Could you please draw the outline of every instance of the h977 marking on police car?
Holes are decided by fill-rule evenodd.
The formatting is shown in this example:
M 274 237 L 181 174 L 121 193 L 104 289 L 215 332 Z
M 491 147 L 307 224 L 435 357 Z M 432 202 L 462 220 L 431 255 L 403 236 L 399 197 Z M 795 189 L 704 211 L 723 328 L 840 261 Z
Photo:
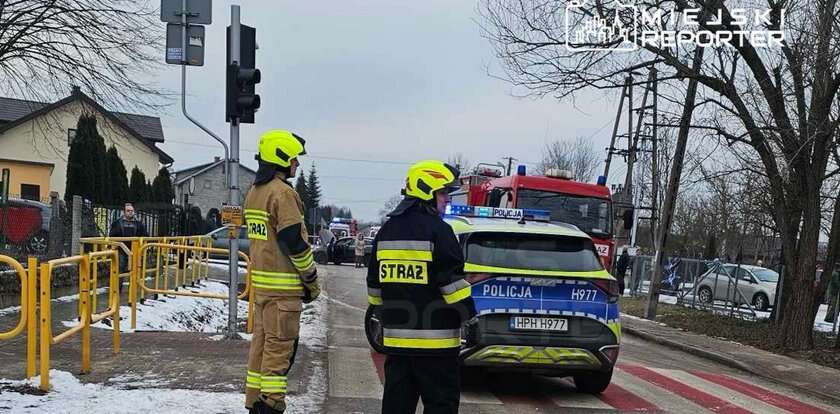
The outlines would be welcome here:
M 593 289 L 585 289 L 573 288 L 571 291 L 571 299 L 579 301 L 593 301 L 597 296 L 597 290 Z

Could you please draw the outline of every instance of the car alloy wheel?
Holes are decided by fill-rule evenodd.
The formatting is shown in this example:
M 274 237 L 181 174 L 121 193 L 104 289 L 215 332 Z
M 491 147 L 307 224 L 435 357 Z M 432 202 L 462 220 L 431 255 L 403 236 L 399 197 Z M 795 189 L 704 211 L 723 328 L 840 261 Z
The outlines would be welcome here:
M 703 303 L 711 303 L 712 301 L 712 296 L 711 291 L 710 289 L 706 287 L 702 287 L 699 292 L 698 295 L 698 299 Z

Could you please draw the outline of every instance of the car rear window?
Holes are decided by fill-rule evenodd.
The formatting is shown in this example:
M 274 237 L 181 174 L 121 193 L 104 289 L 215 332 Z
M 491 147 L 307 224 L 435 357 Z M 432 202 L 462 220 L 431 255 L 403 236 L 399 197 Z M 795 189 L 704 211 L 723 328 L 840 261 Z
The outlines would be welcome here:
M 579 272 L 603 270 L 602 265 L 596 253 L 592 241 L 586 238 L 534 234 L 500 233 L 474 233 L 467 238 L 466 255 L 466 262 L 479 265 L 523 269 Z

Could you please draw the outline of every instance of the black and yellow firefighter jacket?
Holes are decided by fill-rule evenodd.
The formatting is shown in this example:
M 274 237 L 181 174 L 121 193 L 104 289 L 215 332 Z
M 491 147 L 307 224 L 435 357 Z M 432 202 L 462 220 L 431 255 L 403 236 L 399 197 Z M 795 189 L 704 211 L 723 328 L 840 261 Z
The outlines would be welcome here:
M 375 237 L 367 279 L 369 304 L 382 306 L 383 341 L 388 354 L 419 355 L 443 355 L 457 353 L 460 346 L 460 329 L 462 322 L 475 314 L 470 285 L 463 277 L 464 257 L 459 243 L 450 226 L 444 222 L 429 204 L 408 197 L 391 215 Z
M 316 271 L 311 248 L 307 241 L 308 237 L 303 218 L 304 206 L 298 194 L 285 179 L 283 173 L 277 173 L 276 177 L 265 184 L 253 186 L 247 194 L 244 205 L 247 232 L 250 243 L 251 272 L 252 284 L 258 294 L 273 296 L 291 296 L 302 297 L 304 293 L 303 282 L 310 282 L 316 278 Z

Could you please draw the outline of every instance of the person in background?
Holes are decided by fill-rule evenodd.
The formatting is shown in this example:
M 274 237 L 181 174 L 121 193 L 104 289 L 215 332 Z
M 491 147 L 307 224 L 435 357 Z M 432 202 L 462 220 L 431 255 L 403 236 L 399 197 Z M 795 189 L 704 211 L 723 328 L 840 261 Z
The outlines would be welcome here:
M 355 268 L 361 268 L 365 267 L 366 263 L 364 263 L 365 249 L 365 239 L 363 233 L 358 233 L 357 236 L 355 246 Z
M 614 277 L 615 277 L 619 285 L 619 292 L 623 297 L 625 286 L 625 276 L 630 260 L 629 254 L 626 247 L 622 247 L 622 252 L 617 261 L 614 273 Z
M 109 237 L 148 237 L 148 233 L 144 224 L 135 218 L 135 209 L 132 203 L 125 203 L 124 207 L 123 216 L 113 222 L 109 231 Z M 120 273 L 128 272 L 128 256 L 120 249 L 119 253 L 120 269 Z

